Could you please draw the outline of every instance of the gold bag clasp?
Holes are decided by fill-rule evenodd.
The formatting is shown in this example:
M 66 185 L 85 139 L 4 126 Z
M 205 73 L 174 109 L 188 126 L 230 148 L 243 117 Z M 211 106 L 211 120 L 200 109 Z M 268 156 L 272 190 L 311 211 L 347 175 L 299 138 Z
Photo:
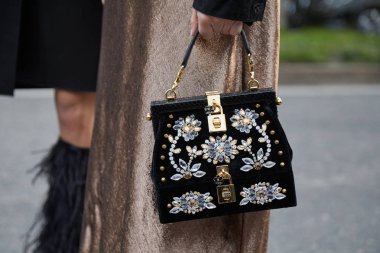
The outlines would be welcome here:
M 236 202 L 236 198 L 235 187 L 233 183 L 232 182 L 232 178 L 229 172 L 229 168 L 228 165 L 224 165 L 220 166 L 217 166 L 217 176 L 218 176 L 224 180 L 228 180 L 230 184 L 224 184 L 217 186 L 217 189 L 218 203 L 221 204 L 233 203 Z
M 226 132 L 227 130 L 226 120 L 221 103 L 220 97 L 220 93 L 216 91 L 211 91 L 206 93 L 208 104 L 208 106 L 212 108 L 212 112 L 208 116 L 208 121 L 209 131 L 210 133 L 221 132 Z

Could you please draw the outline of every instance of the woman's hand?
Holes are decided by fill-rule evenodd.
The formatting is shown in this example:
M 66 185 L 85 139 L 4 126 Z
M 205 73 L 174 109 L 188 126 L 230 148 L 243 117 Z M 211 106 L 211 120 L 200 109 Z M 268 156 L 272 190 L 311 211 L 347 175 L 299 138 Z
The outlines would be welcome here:
M 243 26 L 243 22 L 241 21 L 230 20 L 206 15 L 192 8 L 191 27 L 191 34 L 193 37 L 198 29 L 204 39 L 208 40 L 214 37 L 214 35 L 219 33 L 227 35 L 238 35 L 241 31 Z

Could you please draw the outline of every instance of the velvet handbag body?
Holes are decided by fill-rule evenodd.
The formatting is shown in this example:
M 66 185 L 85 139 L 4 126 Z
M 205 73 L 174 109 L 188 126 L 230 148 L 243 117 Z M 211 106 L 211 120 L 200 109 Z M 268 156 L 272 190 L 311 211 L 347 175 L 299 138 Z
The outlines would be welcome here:
M 281 102 L 273 89 L 259 89 L 259 83 L 254 77 L 252 55 L 244 32 L 242 32 L 243 43 L 248 55 L 248 65 L 251 77 L 248 83 L 249 90 L 237 93 L 220 94 L 216 91 L 210 91 L 201 96 L 177 99 L 176 90 L 181 79 L 193 46 L 198 34 L 192 40 L 183 60 L 181 68 L 173 85 L 166 93 L 166 100 L 152 102 L 149 117 L 152 121 L 155 139 L 151 173 L 155 190 L 155 198 L 161 224 L 240 213 L 296 206 L 296 195 L 292 167 L 292 151 L 277 115 L 277 105 Z

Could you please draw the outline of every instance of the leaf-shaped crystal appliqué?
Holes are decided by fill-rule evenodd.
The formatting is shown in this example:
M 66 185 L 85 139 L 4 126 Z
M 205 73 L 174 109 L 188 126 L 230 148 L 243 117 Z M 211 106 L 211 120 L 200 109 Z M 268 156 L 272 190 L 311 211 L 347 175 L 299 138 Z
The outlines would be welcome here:
M 272 162 L 273 161 L 269 161 L 265 163 L 264 162 L 263 167 L 269 168 L 273 168 L 271 167 L 275 166 L 276 163 Z
M 203 171 L 195 171 L 197 172 L 193 173 L 193 177 L 194 176 L 199 178 L 202 177 L 207 173 Z
M 257 160 L 261 160 L 262 159 L 264 155 L 263 150 L 264 149 L 260 148 L 257 153 Z
M 244 206 L 242 205 L 247 205 L 248 203 L 265 205 L 264 204 L 272 202 L 274 200 L 280 200 L 285 198 L 287 196 L 283 193 L 285 192 L 283 188 L 279 187 L 279 184 L 277 183 L 273 185 L 269 183 L 263 182 L 261 182 L 250 186 L 250 188 L 246 188 L 244 187 L 240 194 L 243 198 L 240 202 L 239 205 Z
M 242 160 L 245 164 L 239 169 L 242 171 L 247 172 L 253 169 L 258 170 L 260 170 L 262 166 L 262 164 L 256 160 L 256 158 L 254 155 L 254 159 L 248 158 L 250 157 L 242 158 Z
M 181 174 L 174 174 L 171 178 L 172 180 L 177 181 L 183 178 L 183 175 Z
M 230 119 L 232 127 L 236 128 L 238 130 L 243 133 L 250 133 L 251 129 L 257 125 L 255 119 L 256 119 L 260 116 L 253 110 L 240 108 L 242 109 L 238 110 L 240 109 L 235 109 L 234 114 Z
M 188 167 L 187 163 L 182 159 L 179 159 L 179 164 L 182 169 L 186 170 Z
M 194 115 L 189 115 L 191 116 L 187 116 L 184 118 L 180 117 L 177 121 L 176 119 L 173 129 L 177 131 L 177 135 L 183 137 L 185 141 L 195 140 L 193 139 L 198 136 L 198 132 L 201 131 L 201 121 L 197 120 Z
M 245 172 L 247 172 L 253 169 L 253 166 L 251 165 L 245 165 L 243 166 L 239 169 Z
M 192 176 L 198 177 L 198 178 L 202 177 L 207 173 L 205 172 L 200 170 L 201 164 L 202 163 L 197 163 L 190 166 L 190 164 L 187 164 L 183 159 L 179 159 L 180 168 L 179 173 L 175 174 L 171 177 L 172 180 L 177 181 L 183 178 L 185 179 L 189 179 L 193 177 Z
M 180 197 L 174 197 L 172 203 L 173 207 L 169 212 L 172 214 L 177 214 L 181 212 L 189 214 L 195 214 L 199 212 L 201 212 L 206 209 L 215 209 L 216 205 L 212 203 L 213 198 L 211 197 L 209 192 L 203 194 L 199 192 L 195 191 L 189 191 L 191 192 L 187 192 Z
M 245 164 L 254 164 L 254 161 L 250 158 L 246 157 L 248 158 L 244 158 L 242 159 Z
M 204 144 L 201 145 L 203 149 L 203 159 L 207 159 L 208 162 L 215 164 L 224 162 L 229 163 L 230 163 L 231 159 L 234 159 L 235 157 L 239 152 L 236 145 L 237 141 L 231 137 L 229 137 L 225 134 L 222 136 L 218 136 L 216 137 L 210 136 L 208 141 L 207 139 Z

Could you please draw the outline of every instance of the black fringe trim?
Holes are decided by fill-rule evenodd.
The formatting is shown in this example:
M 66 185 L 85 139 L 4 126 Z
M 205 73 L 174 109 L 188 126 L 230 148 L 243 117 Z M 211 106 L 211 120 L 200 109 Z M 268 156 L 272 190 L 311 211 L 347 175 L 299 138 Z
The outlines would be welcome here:
M 46 253 L 77 253 L 79 250 L 79 245 L 83 213 L 85 184 L 89 153 L 89 149 L 79 148 L 67 143 L 60 139 L 52 148 L 49 153 L 38 166 L 39 170 L 36 177 L 43 176 L 47 178 L 49 187 L 46 200 L 39 216 L 34 224 L 28 234 L 32 232 L 37 225 L 41 227 L 39 234 L 35 239 L 27 243 L 23 252 Z M 29 241 L 28 236 L 27 234 L 27 241 Z

